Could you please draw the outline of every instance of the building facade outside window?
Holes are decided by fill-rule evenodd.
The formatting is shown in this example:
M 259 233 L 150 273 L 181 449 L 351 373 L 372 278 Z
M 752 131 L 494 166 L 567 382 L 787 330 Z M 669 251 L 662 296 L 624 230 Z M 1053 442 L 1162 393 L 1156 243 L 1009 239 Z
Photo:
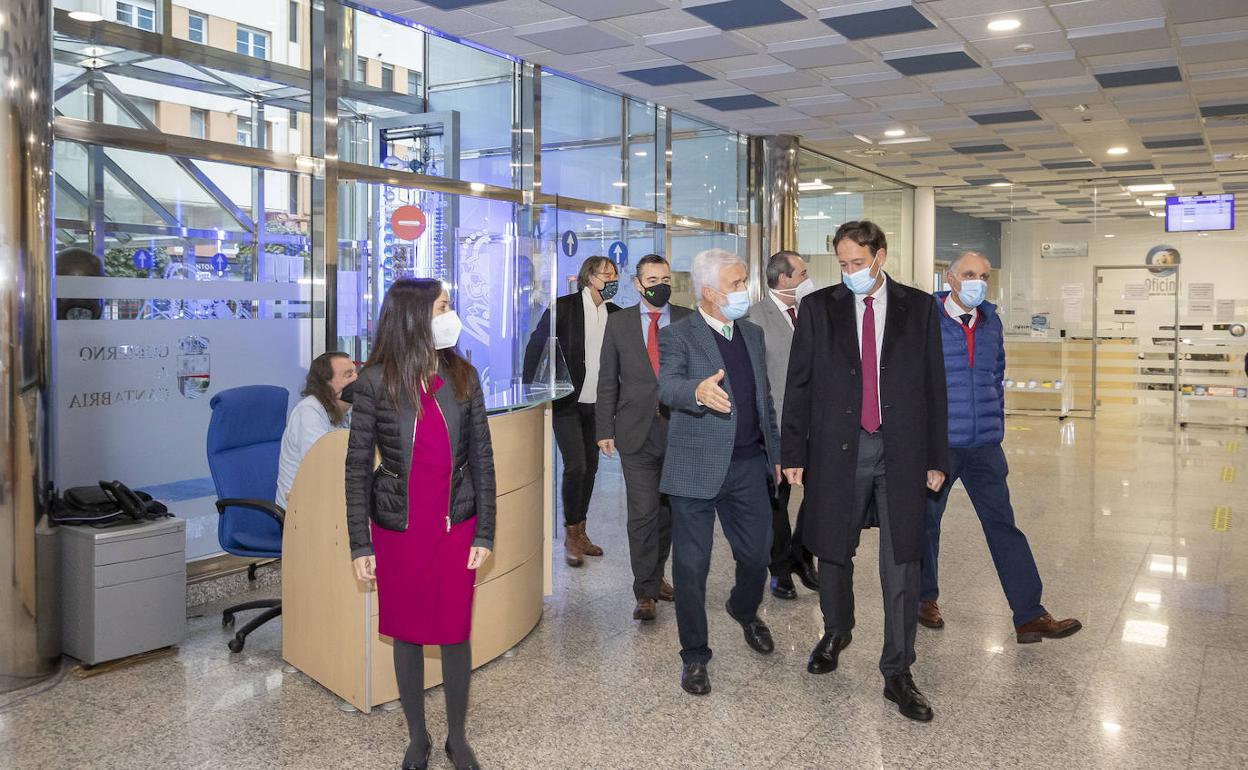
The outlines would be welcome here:
M 246 27 L 240 25 L 237 29 L 236 36 L 236 49 L 238 53 L 261 59 L 268 59 L 269 43 L 269 34 L 263 31 Z
M 155 31 L 156 12 L 154 3 L 141 0 L 132 0 L 128 2 L 117 2 L 116 7 L 116 20 L 120 23 L 147 31 Z
M 420 73 L 413 71 L 409 71 L 407 78 L 407 94 L 415 96 L 420 94 Z
M 289 24 L 288 37 L 290 43 L 299 43 L 299 23 L 302 13 L 299 0 L 290 0 L 289 5 Z
M 250 118 L 240 116 L 237 120 L 236 127 L 236 137 L 237 143 L 241 146 L 252 146 L 253 142 L 253 125 Z
M 386 64 L 382 64 L 381 69 L 381 87 L 383 90 L 394 91 L 394 81 L 395 71 L 393 65 Z

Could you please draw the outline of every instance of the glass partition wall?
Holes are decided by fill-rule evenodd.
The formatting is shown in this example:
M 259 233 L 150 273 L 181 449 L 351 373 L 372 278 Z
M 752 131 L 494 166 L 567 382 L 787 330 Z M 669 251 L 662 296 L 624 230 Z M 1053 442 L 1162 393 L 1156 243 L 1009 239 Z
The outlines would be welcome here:
M 586 256 L 608 255 L 622 271 L 619 304 L 638 301 L 628 276 L 645 253 L 669 255 L 676 265 L 675 301 L 692 303 L 687 271 L 694 252 L 714 245 L 748 255 L 747 142 L 740 135 L 343 2 L 166 0 L 126 5 L 103 0 L 54 0 L 58 377 L 53 414 L 59 488 L 115 477 L 160 495 L 188 524 L 188 559 L 217 553 L 215 497 L 203 450 L 211 397 L 223 388 L 260 383 L 282 386 L 297 400 L 309 361 L 324 350 L 343 350 L 365 361 L 384 291 L 400 276 L 436 277 L 448 283 L 465 326 L 461 347 L 481 370 L 493 406 L 504 409 L 541 395 L 520 385 L 522 353 L 542 313 L 573 286 L 576 269 Z M 155 417 L 163 427 L 127 453 L 99 453 L 93 437 L 123 434 Z M 71 10 L 97 14 L 99 22 L 73 20 Z
M 1248 320 L 1248 272 L 1242 268 L 1248 240 L 1242 228 L 1247 210 L 1248 174 L 1176 175 L 936 189 L 936 281 L 962 250 L 983 252 L 994 266 L 988 300 L 997 305 L 1007 332 L 1007 407 L 1011 412 L 1106 417 L 1157 426 L 1200 424 L 1248 426 L 1248 336 L 1241 333 Z M 1213 221 L 1195 221 L 1184 196 L 1229 195 L 1235 199 L 1222 201 L 1224 223 L 1241 229 L 1215 229 Z

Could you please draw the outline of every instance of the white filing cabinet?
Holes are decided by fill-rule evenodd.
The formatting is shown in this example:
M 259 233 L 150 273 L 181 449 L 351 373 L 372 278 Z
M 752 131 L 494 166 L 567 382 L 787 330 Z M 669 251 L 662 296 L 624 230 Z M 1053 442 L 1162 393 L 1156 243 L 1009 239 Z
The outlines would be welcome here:
M 182 643 L 186 632 L 185 520 L 170 518 L 99 529 L 85 526 L 60 526 L 63 651 L 89 665 Z

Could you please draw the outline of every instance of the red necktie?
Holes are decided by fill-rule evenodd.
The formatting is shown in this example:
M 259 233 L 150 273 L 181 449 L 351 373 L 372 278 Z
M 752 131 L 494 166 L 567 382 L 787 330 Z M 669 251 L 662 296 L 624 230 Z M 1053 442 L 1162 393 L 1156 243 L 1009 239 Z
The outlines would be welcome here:
M 797 320 L 797 315 L 796 310 L 792 307 L 788 307 L 787 312 L 794 328 L 796 328 Z
M 876 330 L 873 308 L 874 297 L 866 297 L 861 337 L 862 396 L 861 427 L 869 433 L 875 433 L 881 425 L 880 408 L 878 389 L 878 370 L 876 344 Z
M 659 323 L 662 312 L 648 312 L 651 320 L 647 336 L 647 350 L 650 363 L 657 378 L 659 371 L 659 348 L 658 343 Z

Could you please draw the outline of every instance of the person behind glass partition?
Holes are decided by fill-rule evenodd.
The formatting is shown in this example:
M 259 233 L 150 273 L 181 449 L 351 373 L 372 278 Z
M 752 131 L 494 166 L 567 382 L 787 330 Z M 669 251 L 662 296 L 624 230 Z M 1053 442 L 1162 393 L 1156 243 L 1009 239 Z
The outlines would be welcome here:
M 284 508 L 301 461 L 317 440 L 330 431 L 349 428 L 351 405 L 343 400 L 343 392 L 357 377 L 356 367 L 348 354 L 341 352 L 326 352 L 314 359 L 308 371 L 302 396 L 288 417 L 281 444 L 276 499 L 277 504 Z
M 577 276 L 579 291 L 559 298 L 555 303 L 556 319 L 553 331 L 567 366 L 573 387 L 571 394 L 553 402 L 553 429 L 564 465 L 561 488 L 565 525 L 565 561 L 570 567 L 582 566 L 584 556 L 602 556 L 604 551 L 589 539 L 586 529 L 587 512 L 592 495 L 598 466 L 598 450 L 596 430 L 596 405 L 601 353 L 608 315 L 621 309 L 610 301 L 618 290 L 618 270 L 610 260 L 602 256 L 591 256 L 583 262 Z M 549 308 L 541 318 L 526 347 L 524 363 L 524 382 L 534 382 L 541 357 L 552 333 Z
M 444 750 L 456 768 L 478 768 L 465 731 L 471 667 L 470 637 L 475 571 L 490 557 L 495 533 L 496 485 L 491 439 L 479 373 L 455 348 L 462 326 L 440 281 L 425 279 L 399 279 L 387 292 L 378 322 L 374 350 L 351 391 L 354 406 L 346 463 L 347 525 L 355 575 L 360 582 L 376 581 L 379 600 L 379 633 L 393 638 L 395 672 L 410 739 L 402 768 L 427 768 L 432 744 L 424 719 L 424 644 L 440 644 L 449 731 Z M 380 450 L 380 467 L 373 459 Z

